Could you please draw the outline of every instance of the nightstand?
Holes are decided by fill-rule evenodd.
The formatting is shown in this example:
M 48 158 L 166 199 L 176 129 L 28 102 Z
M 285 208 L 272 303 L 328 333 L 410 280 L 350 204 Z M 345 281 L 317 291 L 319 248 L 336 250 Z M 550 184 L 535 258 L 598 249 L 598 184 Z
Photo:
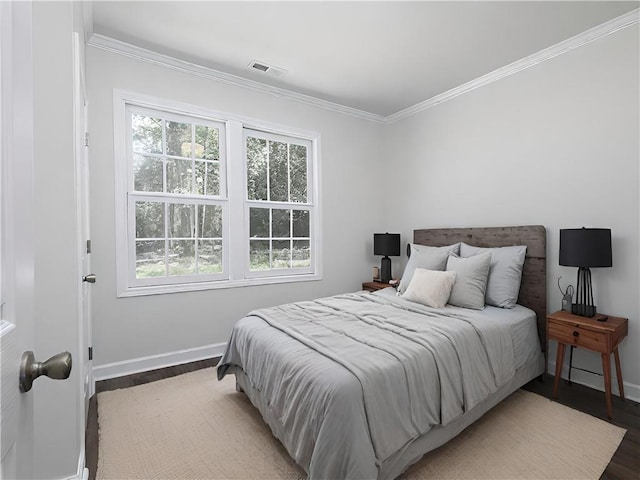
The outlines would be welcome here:
M 379 290 L 385 288 L 393 286 L 389 284 L 376 281 L 372 281 L 370 282 L 364 282 L 362 285 L 362 289 L 371 292 Z
M 624 400 L 623 382 L 618 349 L 618 345 L 626 336 L 628 332 L 628 318 L 608 316 L 606 321 L 597 321 L 607 315 L 599 314 L 591 318 L 578 316 L 565 311 L 558 311 L 547 316 L 547 340 L 556 340 L 558 344 L 556 360 L 553 397 L 557 399 L 559 383 L 566 346 L 583 348 L 601 353 L 605 388 L 606 407 L 608 419 L 612 419 L 611 380 L 611 372 L 610 355 L 614 354 L 617 379 L 620 396 Z

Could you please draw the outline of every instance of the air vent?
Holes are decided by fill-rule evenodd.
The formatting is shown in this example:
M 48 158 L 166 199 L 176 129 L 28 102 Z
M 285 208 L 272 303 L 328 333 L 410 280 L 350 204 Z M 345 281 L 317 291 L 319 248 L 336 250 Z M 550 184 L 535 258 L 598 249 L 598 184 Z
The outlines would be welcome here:
M 248 67 L 255 70 L 268 75 L 276 77 L 280 77 L 286 73 L 286 70 L 281 68 L 272 66 L 260 61 L 254 60 L 249 63 Z
M 256 62 L 255 62 L 250 66 L 255 69 L 263 72 L 267 72 L 268 71 L 270 67 Z

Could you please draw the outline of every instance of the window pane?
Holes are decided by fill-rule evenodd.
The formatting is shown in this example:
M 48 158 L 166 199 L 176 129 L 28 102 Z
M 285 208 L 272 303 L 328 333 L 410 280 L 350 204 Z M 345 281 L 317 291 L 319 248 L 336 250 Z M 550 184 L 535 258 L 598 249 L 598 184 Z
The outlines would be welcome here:
M 305 203 L 307 202 L 307 147 L 300 145 L 290 145 L 290 174 L 291 184 L 290 201 Z
M 140 155 L 134 154 L 134 161 L 133 165 L 134 173 L 134 190 L 138 191 L 157 192 L 163 192 L 163 164 L 162 160 L 156 157 L 145 157 Z
M 293 210 L 293 237 L 309 237 L 310 235 L 309 210 Z
M 290 238 L 290 220 L 291 210 L 277 209 L 272 209 L 272 237 L 277 238 Z
M 269 247 L 269 240 L 250 240 L 250 271 L 262 270 L 266 270 L 270 268 Z
M 213 128 L 201 125 L 195 125 L 195 139 L 196 143 L 195 148 L 195 158 L 201 159 L 218 160 L 219 158 L 219 133 L 217 128 Z
M 198 205 L 198 219 L 199 223 L 198 238 L 222 238 L 222 207 L 217 205 Z
M 150 202 L 136 202 L 135 208 L 136 212 L 136 239 L 157 238 L 164 238 L 165 233 L 164 222 L 164 202 Z
M 293 258 L 292 267 L 295 268 L 307 267 L 311 266 L 310 255 L 310 244 L 308 240 L 293 240 L 293 250 L 292 254 Z
M 172 193 L 190 194 L 192 191 L 192 160 L 185 160 L 167 159 L 167 192 Z
M 166 276 L 165 257 L 165 240 L 157 241 L 136 241 L 136 278 L 144 278 Z
M 269 165 L 270 201 L 289 201 L 288 190 L 288 159 L 287 144 L 281 142 L 269 141 Z
M 247 137 L 246 143 L 247 153 L 247 178 L 248 200 L 268 200 L 267 195 L 267 155 L 266 140 L 253 137 Z
M 222 273 L 222 240 L 198 240 L 198 273 L 203 274 Z
M 162 120 L 158 118 L 149 117 L 132 113 L 133 151 L 162 154 Z
M 209 162 L 195 161 L 196 175 L 196 185 L 197 189 L 196 193 L 203 195 L 213 195 L 215 196 L 220 195 L 219 166 L 217 162 Z
M 192 144 L 191 129 L 191 124 L 168 121 L 166 123 L 166 151 L 167 155 L 173 155 L 185 157 L 191 157 Z
M 195 240 L 169 240 L 168 263 L 168 276 L 196 274 L 195 259 Z
M 272 268 L 276 269 L 279 268 L 291 268 L 290 253 L 290 240 L 273 240 L 273 250 L 272 255 L 273 263 Z
M 174 238 L 194 238 L 195 228 L 195 205 L 171 203 L 168 205 L 169 225 L 169 237 Z
M 265 208 L 249 208 L 250 224 L 250 237 L 269 238 L 269 209 Z

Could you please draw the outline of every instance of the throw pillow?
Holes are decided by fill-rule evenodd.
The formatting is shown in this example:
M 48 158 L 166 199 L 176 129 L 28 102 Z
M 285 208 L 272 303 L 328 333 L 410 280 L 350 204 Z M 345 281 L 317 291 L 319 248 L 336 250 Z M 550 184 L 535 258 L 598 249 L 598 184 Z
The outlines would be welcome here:
M 411 281 L 402 298 L 435 308 L 442 308 L 447 304 L 456 276 L 456 272 L 439 271 L 417 268 L 414 272 Z

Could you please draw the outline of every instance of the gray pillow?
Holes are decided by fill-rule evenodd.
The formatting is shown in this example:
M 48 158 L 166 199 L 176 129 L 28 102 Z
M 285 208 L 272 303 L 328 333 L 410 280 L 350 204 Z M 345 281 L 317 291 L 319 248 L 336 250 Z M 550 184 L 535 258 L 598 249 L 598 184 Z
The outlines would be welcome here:
M 416 268 L 422 268 L 430 270 L 444 271 L 446 266 L 448 256 L 451 251 L 456 254 L 459 252 L 460 242 L 452 245 L 442 247 L 438 247 L 410 244 L 410 249 L 411 253 L 400 282 L 398 289 L 398 294 L 403 294 L 408 287 L 414 272 Z
M 466 258 L 461 258 L 454 254 L 450 254 L 447 261 L 446 271 L 456 271 L 456 279 L 450 295 L 448 303 L 455 306 L 479 310 L 484 309 L 485 303 L 485 297 L 487 282 L 491 260 L 491 252 L 487 252 Z
M 526 250 L 526 246 L 513 246 L 489 248 L 485 248 L 477 247 L 462 243 L 460 249 L 460 257 L 471 257 L 482 253 L 491 252 L 492 256 L 487 284 L 486 296 L 485 300 L 488 305 L 504 308 L 513 308 L 517 303 L 520 288 L 523 266 L 525 260 Z

